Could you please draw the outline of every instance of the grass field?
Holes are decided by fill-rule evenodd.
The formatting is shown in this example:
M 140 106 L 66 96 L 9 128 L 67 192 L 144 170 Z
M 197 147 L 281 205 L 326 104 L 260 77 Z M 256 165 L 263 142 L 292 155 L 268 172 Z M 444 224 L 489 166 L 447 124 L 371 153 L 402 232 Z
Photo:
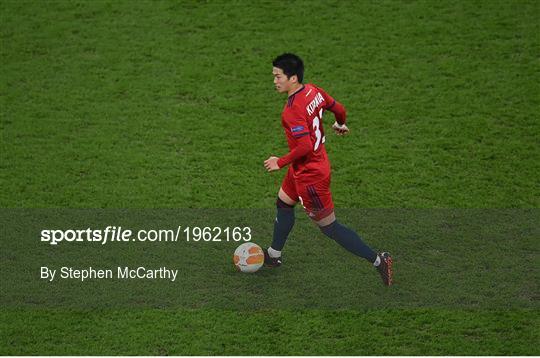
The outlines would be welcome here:
M 0 149 L 1 265 L 0 354 L 116 354 L 371 355 L 375 354 L 440 355 L 539 355 L 539 315 L 538 225 L 539 209 L 540 1 L 434 1 L 266 2 L 255 5 L 244 1 L 86 1 L 0 1 Z M 272 90 L 271 59 L 286 50 L 300 54 L 306 64 L 306 80 L 321 86 L 347 106 L 351 135 L 343 139 L 329 134 L 330 114 L 325 117 L 328 150 L 333 166 L 334 204 L 343 210 L 343 222 L 360 231 L 375 247 L 389 249 L 396 257 L 396 286 L 387 291 L 379 285 L 372 269 L 350 257 L 312 228 L 300 211 L 283 270 L 248 276 L 236 276 L 224 262 L 233 244 L 188 247 L 177 253 L 180 260 L 207 256 L 220 276 L 198 273 L 196 265 L 186 265 L 181 304 L 158 307 L 55 307 L 48 302 L 32 304 L 7 280 L 55 257 L 28 232 L 17 244 L 12 218 L 26 208 L 144 208 L 243 209 L 272 209 L 283 172 L 266 174 L 261 163 L 271 154 L 282 155 L 287 149 L 279 118 L 285 99 Z M 455 208 L 458 217 L 482 218 L 457 228 L 441 218 L 442 208 Z M 423 213 L 392 217 L 364 208 L 424 208 Z M 255 242 L 269 244 L 273 217 L 259 227 Z M 251 299 L 243 309 L 241 292 Z M 500 208 L 502 214 L 492 215 L 491 208 Z

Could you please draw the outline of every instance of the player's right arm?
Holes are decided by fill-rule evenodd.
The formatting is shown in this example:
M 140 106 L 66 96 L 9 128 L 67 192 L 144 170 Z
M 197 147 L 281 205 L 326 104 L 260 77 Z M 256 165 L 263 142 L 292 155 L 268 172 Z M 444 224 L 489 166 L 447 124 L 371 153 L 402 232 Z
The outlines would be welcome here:
M 345 107 L 339 102 L 329 95 L 322 89 L 318 88 L 319 92 L 320 92 L 324 99 L 326 104 L 325 109 L 333 112 L 336 120 L 332 127 L 333 130 L 339 135 L 343 135 L 348 134 L 349 130 L 346 124 L 347 113 Z

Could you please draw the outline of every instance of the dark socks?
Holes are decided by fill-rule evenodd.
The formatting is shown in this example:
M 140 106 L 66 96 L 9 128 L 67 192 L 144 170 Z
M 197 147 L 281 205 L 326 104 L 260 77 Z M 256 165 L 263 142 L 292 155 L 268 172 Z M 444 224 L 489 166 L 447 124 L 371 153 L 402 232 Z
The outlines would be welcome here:
M 274 223 L 273 239 L 271 247 L 275 250 L 280 251 L 282 250 L 284 246 L 288 236 L 294 225 L 295 219 L 294 207 L 287 204 L 278 198 L 276 204 L 277 208 L 277 212 L 276 219 Z
M 364 258 L 372 263 L 376 260 L 377 254 L 369 247 L 368 247 L 356 233 L 350 229 L 342 225 L 336 220 L 331 224 L 320 228 L 325 235 L 334 240 L 351 253 Z

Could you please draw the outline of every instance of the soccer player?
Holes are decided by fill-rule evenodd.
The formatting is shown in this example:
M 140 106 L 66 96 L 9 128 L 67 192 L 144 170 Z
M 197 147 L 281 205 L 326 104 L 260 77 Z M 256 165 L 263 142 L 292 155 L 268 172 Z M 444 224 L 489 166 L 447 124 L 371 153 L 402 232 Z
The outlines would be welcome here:
M 332 127 L 337 135 L 346 135 L 349 131 L 346 122 L 346 112 L 344 106 L 335 100 L 322 89 L 312 84 L 303 84 L 304 65 L 301 59 L 294 54 L 284 53 L 273 60 L 273 72 L 275 88 L 280 93 L 287 93 L 288 99 L 284 107 L 281 118 L 290 151 L 281 157 L 270 156 L 263 164 L 269 173 L 287 167 L 287 172 L 278 193 L 277 204 L 277 214 L 274 225 L 272 246 L 264 250 L 266 267 L 279 267 L 282 263 L 281 253 L 295 220 L 294 207 L 299 201 L 309 216 L 319 227 L 324 234 L 352 253 L 365 259 L 374 265 L 381 276 L 384 284 L 388 286 L 392 285 L 392 257 L 386 252 L 376 253 L 352 230 L 343 225 L 336 220 L 330 187 L 331 175 L 330 163 L 325 148 L 325 138 L 322 122 L 323 113 L 327 110 L 333 112 L 336 120 Z

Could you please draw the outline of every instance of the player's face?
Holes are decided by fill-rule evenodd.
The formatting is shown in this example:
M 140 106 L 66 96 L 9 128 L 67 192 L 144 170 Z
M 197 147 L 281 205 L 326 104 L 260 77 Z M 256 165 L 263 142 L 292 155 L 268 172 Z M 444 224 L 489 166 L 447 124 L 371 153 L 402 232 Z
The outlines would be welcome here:
M 296 78 L 293 75 L 290 79 L 284 74 L 282 69 L 275 67 L 273 67 L 274 84 L 277 91 L 277 92 L 282 93 L 287 93 L 290 89 L 292 85 L 292 78 Z

